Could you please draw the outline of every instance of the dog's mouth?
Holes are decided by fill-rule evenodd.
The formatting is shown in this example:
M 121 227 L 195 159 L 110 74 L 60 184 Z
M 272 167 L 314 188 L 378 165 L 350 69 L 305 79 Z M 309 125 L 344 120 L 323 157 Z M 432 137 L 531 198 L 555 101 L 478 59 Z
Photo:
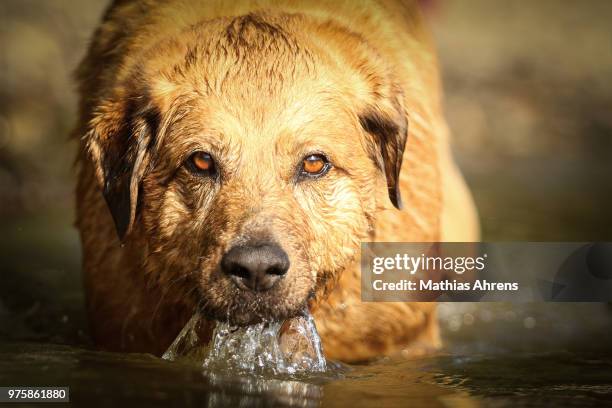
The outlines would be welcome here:
M 250 240 L 233 245 L 220 256 L 220 261 L 212 270 L 206 271 L 206 267 L 211 264 L 202 260 L 202 279 L 199 284 L 199 299 L 197 299 L 200 310 L 207 318 L 242 326 L 256 324 L 265 321 L 282 321 L 296 316 L 304 311 L 314 291 L 314 281 L 310 275 L 306 273 L 308 269 L 307 264 L 300 256 L 294 254 L 291 258 L 281 245 L 270 239 Z
M 230 277 L 213 284 L 212 283 L 201 289 L 198 304 L 201 313 L 207 318 L 239 326 L 244 326 L 256 324 L 267 321 L 283 321 L 301 315 L 306 310 L 311 299 L 314 295 L 314 288 L 303 291 L 296 290 L 296 285 L 292 285 L 287 278 L 268 287 L 268 283 L 258 283 L 253 285 L 254 289 L 241 281 L 235 282 Z

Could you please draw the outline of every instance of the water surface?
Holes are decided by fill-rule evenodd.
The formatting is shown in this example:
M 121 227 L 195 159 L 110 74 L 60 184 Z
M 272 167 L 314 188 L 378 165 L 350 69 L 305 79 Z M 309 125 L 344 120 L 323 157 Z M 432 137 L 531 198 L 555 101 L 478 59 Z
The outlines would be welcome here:
M 206 406 L 210 407 L 233 406 L 322 406 L 333 407 L 449 406 L 603 406 L 612 398 L 612 358 L 600 353 L 550 352 L 531 353 L 451 355 L 444 354 L 411 360 L 384 360 L 371 364 L 346 368 L 334 378 L 330 376 L 321 376 L 299 381 L 249 377 L 224 377 L 220 375 L 205 375 L 199 366 L 162 360 L 149 355 L 96 352 L 75 347 L 29 343 L 5 343 L 0 346 L 0 381 L 4 384 L 55 385 L 70 385 L 72 406 L 112 406 L 119 402 L 137 406 Z

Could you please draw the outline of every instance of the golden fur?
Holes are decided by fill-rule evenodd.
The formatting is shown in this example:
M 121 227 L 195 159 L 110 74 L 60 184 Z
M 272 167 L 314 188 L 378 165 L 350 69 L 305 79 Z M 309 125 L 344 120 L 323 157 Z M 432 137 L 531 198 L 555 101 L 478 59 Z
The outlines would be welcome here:
M 471 200 L 449 154 L 436 60 L 415 3 L 411 1 L 241 1 L 116 1 L 108 10 L 79 69 L 81 108 L 77 134 L 81 141 L 77 195 L 77 224 L 81 233 L 90 324 L 96 343 L 106 349 L 162 353 L 198 306 L 209 317 L 246 324 L 263 319 L 292 317 L 308 306 L 313 311 L 327 357 L 351 362 L 421 346 L 434 347 L 439 343 L 433 303 L 361 303 L 360 294 L 359 250 L 361 241 L 477 240 L 477 221 Z M 239 289 L 219 272 L 220 257 L 234 244 L 265 237 L 281 244 L 292 262 L 286 277 L 269 292 L 255 293 Z M 294 168 L 309 152 L 325 152 L 334 167 L 320 179 L 297 181 Z M 184 164 L 191 153 L 198 150 L 212 153 L 219 165 L 219 179 L 195 177 Z

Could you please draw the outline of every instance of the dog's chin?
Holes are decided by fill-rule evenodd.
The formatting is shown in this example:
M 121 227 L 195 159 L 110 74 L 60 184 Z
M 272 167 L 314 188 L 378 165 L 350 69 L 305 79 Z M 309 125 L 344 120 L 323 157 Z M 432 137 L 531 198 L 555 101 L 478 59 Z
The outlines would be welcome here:
M 294 317 L 303 315 L 307 308 L 309 298 L 308 294 L 299 297 L 294 295 L 291 297 L 287 296 L 281 297 L 275 296 L 274 291 L 264 292 L 260 292 L 240 291 L 239 294 L 234 294 L 230 297 L 222 300 L 220 304 L 212 304 L 212 302 L 203 300 L 201 303 L 200 312 L 208 319 L 228 323 L 234 326 L 247 326 L 265 322 L 281 322 Z

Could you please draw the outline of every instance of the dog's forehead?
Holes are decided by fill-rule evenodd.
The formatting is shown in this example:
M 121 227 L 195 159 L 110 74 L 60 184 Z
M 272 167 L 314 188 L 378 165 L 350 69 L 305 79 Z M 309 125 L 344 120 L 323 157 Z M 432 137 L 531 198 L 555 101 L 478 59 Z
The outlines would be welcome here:
M 321 90 L 317 91 L 311 87 L 307 95 L 303 93 L 279 95 L 265 99 L 253 98 L 232 99 L 225 95 L 197 96 L 187 102 L 175 112 L 177 118 L 170 127 L 166 142 L 182 146 L 184 141 L 190 141 L 203 147 L 208 146 L 219 149 L 230 149 L 248 145 L 250 150 L 259 149 L 263 152 L 278 153 L 291 155 L 303 148 L 326 151 L 332 150 L 339 152 L 356 148 L 354 135 L 360 132 L 359 123 L 349 105 L 335 94 Z M 347 149 L 343 149 L 345 139 L 348 143 Z
M 250 108 L 257 115 L 265 111 L 288 104 L 287 97 L 311 100 L 317 95 L 327 98 L 341 90 L 358 89 L 360 81 L 355 76 L 351 77 L 346 67 L 338 68 L 336 60 L 324 49 L 314 43 L 306 31 L 295 29 L 295 17 L 262 15 L 247 15 L 242 17 L 213 20 L 194 27 L 188 32 L 162 42 L 145 53 L 138 69 L 150 84 L 152 95 L 160 94 L 167 104 L 173 95 L 190 94 L 208 96 L 227 101 L 229 108 L 239 105 L 244 114 Z
M 303 34 L 292 32 L 287 19 L 269 16 L 248 15 L 231 19 L 223 18 L 205 22 L 190 28 L 189 30 L 161 41 L 144 52 L 138 69 L 147 71 L 147 76 L 158 76 L 160 81 L 170 85 L 190 84 L 202 93 L 224 93 L 244 94 L 250 90 L 258 90 L 273 93 L 297 80 L 312 76 L 320 64 L 307 39 Z
M 327 60 L 326 56 L 310 46 L 308 39 L 285 28 L 286 22 L 276 20 L 268 21 L 258 17 L 246 16 L 235 19 L 206 24 L 197 28 L 189 35 L 183 35 L 180 42 L 170 42 L 165 45 L 163 57 L 159 52 L 148 58 L 150 94 L 163 114 L 171 111 L 170 107 L 184 105 L 185 109 L 180 109 L 181 132 L 174 134 L 171 138 L 214 138 L 223 141 L 248 141 L 250 145 L 259 141 L 271 148 L 273 143 L 289 150 L 300 144 L 320 145 L 323 149 L 333 138 L 335 145 L 358 129 L 352 89 L 356 87 L 358 81 L 352 81 Z
M 343 92 L 338 80 L 324 72 L 292 78 L 290 74 L 276 73 L 277 76 L 261 75 L 252 72 L 242 75 L 215 70 L 209 64 L 208 68 L 200 69 L 193 67 L 191 76 L 200 80 L 175 79 L 173 83 L 168 83 L 167 79 L 153 80 L 150 89 L 150 95 L 162 114 L 173 114 L 194 125 L 199 121 L 201 125 L 245 135 L 255 132 L 259 135 L 272 135 L 283 129 L 289 131 L 298 132 L 313 128 L 320 124 L 330 127 L 346 126 L 357 121 L 351 121 L 351 113 L 354 117 L 353 101 L 349 92 Z M 233 67 L 238 72 L 247 67 Z

